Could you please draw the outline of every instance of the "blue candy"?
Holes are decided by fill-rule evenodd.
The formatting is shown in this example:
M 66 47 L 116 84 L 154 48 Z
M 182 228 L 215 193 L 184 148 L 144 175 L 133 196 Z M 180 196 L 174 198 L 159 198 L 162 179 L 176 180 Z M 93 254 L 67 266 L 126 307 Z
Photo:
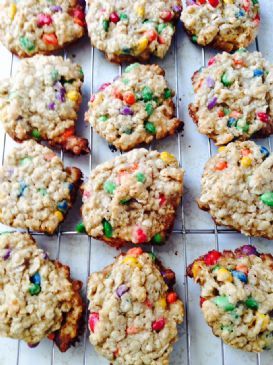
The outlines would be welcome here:
M 34 274 L 30 279 L 30 280 L 33 284 L 37 284 L 40 285 L 41 283 L 41 278 L 39 273 L 38 272 Z
M 241 282 L 246 283 L 247 283 L 248 279 L 246 274 L 245 273 L 240 271 L 235 270 L 233 271 L 232 272 L 233 277 L 239 279 Z
M 260 147 L 260 151 L 264 156 L 266 159 L 270 154 L 267 148 L 263 146 Z
M 232 117 L 228 119 L 228 124 L 227 122 L 228 127 L 230 127 L 235 126 L 235 125 L 237 121 L 235 118 Z
M 23 181 L 22 181 L 18 184 L 20 185 L 18 195 L 16 196 L 20 197 L 23 196 L 25 191 L 27 187 L 27 184 Z
M 259 77 L 264 75 L 264 71 L 260 69 L 255 69 L 253 73 L 254 78 L 255 77 Z
M 73 183 L 69 183 L 68 186 L 69 191 L 72 192 L 74 188 L 74 184 Z
M 241 9 L 240 10 L 236 15 L 237 18 L 245 16 L 245 11 Z
M 62 200 L 64 201 L 59 202 L 57 205 L 58 210 L 64 213 L 66 213 L 66 212 L 68 209 L 68 205 L 66 200 Z

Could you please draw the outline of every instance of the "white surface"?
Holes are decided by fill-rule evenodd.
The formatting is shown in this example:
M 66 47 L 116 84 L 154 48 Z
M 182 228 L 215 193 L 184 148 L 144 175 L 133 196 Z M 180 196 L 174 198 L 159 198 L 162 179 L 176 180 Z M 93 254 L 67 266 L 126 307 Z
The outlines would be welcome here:
M 199 193 L 202 168 L 209 156 L 209 146 L 207 137 L 199 135 L 188 114 L 187 107 L 193 96 L 190 79 L 193 72 L 203 65 L 203 53 L 201 48 L 192 44 L 182 29 L 181 23 L 179 23 L 176 43 L 163 61 L 153 60 L 165 68 L 168 80 L 174 89 L 176 88 L 176 75 L 175 60 L 177 56 L 179 103 L 179 116 L 185 121 L 185 129 L 181 136 L 174 136 L 153 144 L 152 148 L 169 151 L 179 157 L 178 141 L 180 140 L 182 164 L 186 171 L 185 194 L 183 202 L 184 218 L 184 227 L 188 230 L 194 230 L 194 234 L 183 235 L 179 233 L 173 233 L 166 245 L 154 250 L 166 265 L 170 265 L 177 274 L 177 290 L 186 303 L 187 283 L 184 274 L 186 257 L 188 264 L 196 257 L 215 247 L 218 238 L 220 249 L 237 247 L 241 244 L 248 243 L 248 238 L 238 234 L 205 234 L 202 230 L 214 229 L 214 225 L 208 214 L 199 210 L 195 201 Z M 180 338 L 171 357 L 171 365 L 203 365 L 207 364 L 220 365 L 273 365 L 273 352 L 265 352 L 259 356 L 238 351 L 222 345 L 220 340 L 213 336 L 210 329 L 204 322 L 199 307 L 199 288 L 189 279 L 188 284 L 188 301 L 187 306 L 188 318 L 180 329 Z M 59 248 L 59 259 L 70 266 L 74 277 L 84 282 L 84 291 L 89 270 L 96 271 L 112 261 L 117 251 L 84 235 L 56 235 L 52 237 L 35 236 L 42 247 L 49 251 L 51 258 L 57 257 Z M 81 364 L 104 365 L 109 363 L 96 354 L 87 340 L 82 336 L 78 345 L 62 355 L 48 340 L 44 340 L 37 348 L 31 349 L 23 343 L 14 340 L 0 339 L 0 365 L 77 365 Z M 82 107 L 78 125 L 78 134 L 89 137 L 89 126 L 85 125 L 83 118 L 92 87 L 91 65 L 92 53 L 88 38 L 67 49 L 67 56 L 82 65 L 85 76 Z M 264 56 L 273 62 L 272 38 L 273 25 L 272 21 L 273 5 L 272 0 L 261 0 L 262 21 L 259 36 L 259 47 Z M 93 91 L 97 90 L 100 84 L 113 79 L 119 72 L 119 67 L 108 63 L 100 52 L 94 50 Z M 118 154 L 110 151 L 106 142 L 93 132 L 92 155 L 92 167 Z M 0 45 L 1 64 L 0 77 L 7 77 L 10 73 L 15 71 L 19 61 Z M 76 223 L 80 220 L 80 197 L 60 229 L 63 231 L 73 231 Z M 73 157 L 65 154 L 64 159 L 66 165 L 72 164 L 81 168 L 86 178 L 89 173 L 89 156 Z M 273 246 L 271 241 L 253 239 L 251 241 L 261 250 L 273 253 Z M 182 229 L 182 210 L 179 208 L 175 227 L 177 231 Z M 7 135 L 5 156 L 15 143 Z M 4 135 L 2 127 L 0 127 L 0 158 L 3 149 Z M 206 60 L 215 52 L 207 49 L 204 54 Z M 260 141 L 265 146 L 269 146 L 269 140 Z M 0 226 L 0 230 L 7 230 L 5 226 Z M 212 151 L 216 151 L 212 143 Z M 250 49 L 256 49 L 255 44 Z M 91 254 L 89 268 L 89 253 Z

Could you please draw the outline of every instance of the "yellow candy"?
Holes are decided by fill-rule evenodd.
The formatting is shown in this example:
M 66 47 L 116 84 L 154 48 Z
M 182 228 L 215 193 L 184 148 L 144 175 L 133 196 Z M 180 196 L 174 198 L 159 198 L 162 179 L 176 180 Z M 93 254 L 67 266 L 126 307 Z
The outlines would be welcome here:
M 198 275 L 201 269 L 200 264 L 196 261 L 195 261 L 192 267 L 192 272 L 194 279 L 197 278 Z
M 162 297 L 163 298 L 161 298 L 156 302 L 155 306 L 158 308 L 166 309 L 167 305 L 166 299 Z
M 168 152 L 165 151 L 160 154 L 160 158 L 165 162 L 169 164 L 175 162 L 177 162 L 176 158 L 175 157 L 175 156 Z
M 95 99 L 92 103 L 92 107 L 99 105 L 104 99 L 104 97 L 102 93 L 98 93 L 98 95 L 97 93 Z
M 147 47 L 149 42 L 148 39 L 149 38 L 143 37 L 138 41 L 138 43 L 135 50 L 135 54 L 138 55 L 142 53 Z
M 216 273 L 217 279 L 218 281 L 227 282 L 232 282 L 233 280 L 232 274 L 227 269 L 223 268 L 219 268 L 217 271 L 217 275 Z
M 265 331 L 267 328 L 270 321 L 270 320 L 269 316 L 258 312 L 256 314 L 257 320 L 262 322 L 261 329 L 261 331 Z
M 225 150 L 227 148 L 224 146 L 222 146 L 218 148 L 218 152 L 221 152 Z
M 140 17 L 144 17 L 145 13 L 145 8 L 142 6 L 137 6 L 136 8 L 136 12 Z
M 63 221 L 64 217 L 62 213 L 59 211 L 55 211 L 54 215 L 57 217 L 58 221 L 61 221 L 59 222 Z
M 77 102 L 80 97 L 80 94 L 76 91 L 72 91 L 74 90 L 70 91 L 67 94 L 67 98 L 72 101 L 75 102 Z
M 241 161 L 241 166 L 245 168 L 250 167 L 252 164 L 252 159 L 250 157 L 246 156 L 242 158 Z
M 13 20 L 16 14 L 17 10 L 16 4 L 12 3 L 10 6 L 9 15 L 9 17 Z
M 142 267 L 142 266 L 135 257 L 131 256 L 126 256 L 122 261 L 122 263 L 126 263 L 133 267 L 143 268 Z
M 227 4 L 234 4 L 234 0 L 224 0 L 224 3 Z

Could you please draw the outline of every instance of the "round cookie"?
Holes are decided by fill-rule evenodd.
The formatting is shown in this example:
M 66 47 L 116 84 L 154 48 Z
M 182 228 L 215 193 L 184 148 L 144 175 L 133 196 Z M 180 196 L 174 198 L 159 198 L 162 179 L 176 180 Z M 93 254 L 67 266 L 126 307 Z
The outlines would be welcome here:
M 183 179 L 184 171 L 179 167 L 175 157 L 167 152 L 148 151 L 144 149 L 137 149 L 98 166 L 91 172 L 88 182 L 83 187 L 83 202 L 82 211 L 83 221 L 87 234 L 95 238 L 102 240 L 112 246 L 119 247 L 129 242 L 136 244 L 145 243 L 152 241 L 156 244 L 162 244 L 167 234 L 172 228 L 175 219 L 176 209 L 179 204 L 183 190 Z
M 233 54 L 224 53 L 219 54 L 209 60 L 208 67 L 201 69 L 194 74 L 192 80 L 195 96 L 195 100 L 189 107 L 189 111 L 195 123 L 197 124 L 199 132 L 206 135 L 214 140 L 217 145 L 224 145 L 235 139 L 244 140 L 254 137 L 265 137 L 269 135 L 273 132 L 273 122 L 272 118 L 273 108 L 273 66 L 262 57 L 261 53 L 248 51 L 241 49 Z
M 64 168 L 63 162 L 57 157 L 55 153 L 46 147 L 38 144 L 34 141 L 26 141 L 14 149 L 6 158 L 4 164 L 0 169 L 0 222 L 7 225 L 17 228 L 23 228 L 46 233 L 52 234 L 56 231 L 74 200 L 78 187 L 81 182 L 81 173 L 79 169 L 74 167 L 70 167 Z
M 225 251 L 221 253 L 215 250 L 209 252 L 205 255 L 198 258 L 188 267 L 187 272 L 189 276 L 194 278 L 201 288 L 200 305 L 205 319 L 215 335 L 219 337 L 227 344 L 240 350 L 255 352 L 259 352 L 273 348 L 273 303 L 272 299 L 273 293 L 272 283 L 273 279 L 273 259 L 272 255 L 259 253 L 254 246 L 249 245 L 245 245 L 233 251 Z
M 132 62 L 137 59 L 143 61 L 148 60 L 151 54 L 161 58 L 163 58 L 171 45 L 172 37 L 175 31 L 175 24 L 180 15 L 182 8 L 182 4 L 181 0 L 170 0 L 162 1 L 156 0 L 152 2 L 144 0 L 123 0 L 119 1 L 109 0 L 89 0 L 88 12 L 86 18 L 88 30 L 92 45 L 105 53 L 108 60 L 115 63 Z
M 181 19 L 187 32 L 191 37 L 192 41 L 202 46 L 211 46 L 215 48 L 229 52 L 244 47 L 248 47 L 255 39 L 258 32 L 260 21 L 260 17 L 259 4 L 258 0 L 188 0 L 188 6 L 182 11 Z
M 53 340 L 62 352 L 67 350 L 77 340 L 84 310 L 84 306 L 80 293 L 82 282 L 71 279 L 69 267 L 64 265 L 57 261 L 50 260 L 45 252 L 37 247 L 35 240 L 29 234 L 12 232 L 0 234 L 0 283 L 1 287 L 0 306 L 1 323 L 0 328 L 0 336 L 27 341 L 26 342 L 32 347 L 38 344 L 43 338 L 48 337 Z
M 127 67 L 123 75 L 112 82 L 102 85 L 99 92 L 91 97 L 89 105 L 89 109 L 86 115 L 86 120 L 91 124 L 98 134 L 104 138 L 111 144 L 123 151 L 131 149 L 144 142 L 148 143 L 155 139 L 161 139 L 167 136 L 175 133 L 176 129 L 182 125 L 181 121 L 174 117 L 175 113 L 175 107 L 171 97 L 175 94 L 168 86 L 164 77 L 165 71 L 157 65 L 141 65 L 136 63 Z
M 7 133 L 14 139 L 20 142 L 29 139 L 34 139 L 38 141 L 47 140 L 51 145 L 60 146 L 65 150 L 71 151 L 75 154 L 87 153 L 89 152 L 87 139 L 82 138 L 75 136 L 75 125 L 77 118 L 77 114 L 81 101 L 81 87 L 83 79 L 83 73 L 80 66 L 71 62 L 69 59 L 64 60 L 62 57 L 50 56 L 37 56 L 22 61 L 17 72 L 11 78 L 0 81 L 0 118 Z
M 64 48 L 68 44 L 75 41 L 83 36 L 85 32 L 85 1 L 81 0 L 56 0 L 52 1 L 44 0 L 22 0 L 18 1 L 14 0 L 2 0 L 0 4 L 0 42 L 12 52 L 20 57 L 28 57 L 38 53 L 48 54 L 53 51 Z
M 89 314 L 90 341 L 98 353 L 105 357 L 114 365 L 142 365 L 146 364 L 155 365 L 168 365 L 173 343 L 177 340 L 177 325 L 182 322 L 184 314 L 184 305 L 172 288 L 175 283 L 175 275 L 172 270 L 164 268 L 160 261 L 156 259 L 154 255 L 143 252 L 141 248 L 133 248 L 125 254 L 121 254 L 112 265 L 107 266 L 103 271 L 91 274 L 88 284 Z
M 223 148 L 206 163 L 202 179 L 202 185 L 201 196 L 198 202 L 200 208 L 208 211 L 211 215 L 217 224 L 231 227 L 246 235 L 251 236 L 273 239 L 273 176 L 273 157 L 265 147 L 261 147 L 250 141 L 245 142 L 234 142 Z

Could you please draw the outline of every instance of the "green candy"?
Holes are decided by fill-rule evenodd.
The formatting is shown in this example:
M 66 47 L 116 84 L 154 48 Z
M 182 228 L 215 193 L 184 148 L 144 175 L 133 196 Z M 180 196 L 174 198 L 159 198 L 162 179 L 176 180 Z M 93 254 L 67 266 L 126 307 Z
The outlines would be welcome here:
M 157 245 L 161 245 L 164 244 L 164 236 L 163 238 L 162 234 L 158 233 L 154 235 L 152 239 L 152 242 Z
M 54 69 L 53 69 L 50 74 L 51 76 L 52 81 L 57 81 L 59 78 L 59 74 L 58 70 Z
M 231 110 L 227 108 L 224 108 L 223 110 L 225 115 L 229 115 L 231 112 Z
M 245 133 L 247 133 L 249 130 L 249 124 L 244 121 L 245 120 L 240 119 L 237 121 L 236 128 L 239 130 Z
M 234 81 L 229 80 L 227 73 L 223 73 L 221 77 L 221 81 L 223 85 L 228 87 L 232 85 Z
M 125 68 L 124 72 L 127 73 L 140 66 L 140 64 L 138 63 L 134 63 L 130 65 Z
M 34 129 L 33 131 L 32 129 L 31 136 L 38 140 L 40 140 L 41 136 L 40 132 L 36 129 Z
M 194 43 L 197 43 L 198 37 L 195 35 L 193 35 L 192 38 L 191 38 Z
M 99 121 L 104 122 L 108 120 L 109 119 L 108 116 L 104 115 L 99 117 Z
M 225 296 L 217 296 L 213 301 L 217 306 L 227 312 L 228 311 L 233 311 L 235 309 L 235 305 L 229 302 L 228 298 Z
M 103 231 L 104 235 L 108 238 L 111 238 L 113 233 L 113 229 L 110 223 L 111 222 L 108 222 L 105 218 L 102 223 L 103 225 Z
M 21 36 L 19 39 L 19 42 L 22 48 L 29 52 L 31 52 L 35 50 L 35 45 L 31 40 L 26 37 Z
M 212 270 L 214 272 L 219 270 L 220 269 L 220 265 L 215 265 Z
M 24 158 L 19 161 L 19 165 L 21 166 L 25 166 L 26 165 L 33 160 L 32 159 L 31 157 L 26 157 Z
M 146 86 L 142 89 L 141 95 L 142 93 L 142 97 L 145 102 L 147 102 L 151 100 L 152 100 L 153 96 L 153 93 L 150 87 Z
M 129 79 L 122 79 L 122 81 L 126 86 L 129 82 Z
M 41 292 L 41 288 L 39 284 L 31 283 L 31 284 L 28 290 L 30 291 L 28 292 L 32 295 L 31 296 L 37 295 Z
M 46 196 L 47 194 L 47 190 L 44 188 L 38 188 L 38 190 L 37 190 L 42 196 Z
M 160 101 L 159 97 L 155 96 L 154 95 L 153 100 L 154 102 L 159 105 Z
M 107 193 L 112 194 L 114 193 L 112 192 L 114 192 L 116 188 L 116 184 L 110 181 L 106 181 L 104 184 L 104 189 Z
M 128 18 L 127 14 L 121 12 L 119 15 L 119 18 L 122 20 L 127 20 Z
M 105 32 L 108 32 L 109 28 L 109 20 L 105 20 L 105 18 L 102 23 L 103 28 Z
M 144 126 L 147 132 L 151 134 L 156 134 L 156 128 L 154 124 L 155 123 L 149 122 L 145 122 L 145 125 Z
M 132 51 L 132 49 L 127 47 L 123 47 L 125 48 L 122 48 L 121 53 L 124 54 L 130 54 Z
M 148 115 L 148 116 L 152 115 L 152 114 L 154 110 L 154 108 L 152 102 L 148 102 L 145 107 L 145 110 Z
M 172 97 L 172 91 L 168 88 L 167 87 L 164 91 L 164 99 L 168 99 Z
M 138 182 L 144 183 L 146 180 L 146 178 L 144 174 L 140 172 L 139 171 L 136 175 L 136 178 Z
M 260 198 L 260 199 L 264 204 L 268 206 L 273 207 L 273 192 L 267 192 L 263 194 L 262 194 Z
M 120 200 L 120 204 L 125 205 L 129 204 L 131 200 L 131 198 L 126 198 L 128 199 L 122 199 Z
M 156 256 L 153 252 L 149 252 L 149 255 L 153 262 L 157 261 L 156 260 Z
M 85 227 L 83 223 L 84 222 L 81 222 L 77 224 L 76 227 L 75 226 L 77 232 L 80 233 L 84 233 L 86 232 Z
M 247 50 L 244 48 L 240 48 L 236 51 L 234 52 L 237 53 L 241 54 L 246 52 Z
M 167 27 L 167 24 L 165 23 L 162 23 L 158 24 L 157 28 L 157 32 L 160 34 L 161 34 L 163 30 Z
M 124 130 L 124 133 L 128 135 L 131 135 L 133 131 L 133 129 L 132 128 L 128 128 Z
M 252 0 L 253 5 L 259 4 L 259 1 L 257 0 Z
M 259 305 L 258 306 L 258 302 L 253 298 L 252 297 L 248 298 L 245 302 L 245 304 L 247 307 L 248 308 L 255 310 L 257 310 Z

